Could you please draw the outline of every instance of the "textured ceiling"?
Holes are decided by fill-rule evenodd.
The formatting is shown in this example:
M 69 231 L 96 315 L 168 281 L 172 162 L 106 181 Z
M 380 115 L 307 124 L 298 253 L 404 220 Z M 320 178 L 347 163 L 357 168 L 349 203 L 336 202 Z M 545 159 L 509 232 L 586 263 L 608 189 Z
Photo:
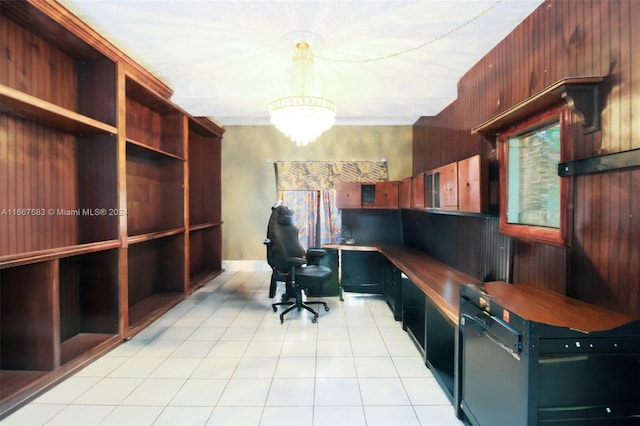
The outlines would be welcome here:
M 516 0 L 326 1 L 110 0 L 58 0 L 126 53 L 168 84 L 174 91 L 173 101 L 194 115 L 210 116 L 222 125 L 268 123 L 268 105 L 273 99 L 292 94 L 293 65 L 291 58 L 296 40 L 309 41 L 316 57 L 312 75 L 315 94 L 333 99 L 337 105 L 337 124 L 413 124 L 420 116 L 437 114 L 456 98 L 456 84 L 462 75 L 541 4 L 543 0 Z

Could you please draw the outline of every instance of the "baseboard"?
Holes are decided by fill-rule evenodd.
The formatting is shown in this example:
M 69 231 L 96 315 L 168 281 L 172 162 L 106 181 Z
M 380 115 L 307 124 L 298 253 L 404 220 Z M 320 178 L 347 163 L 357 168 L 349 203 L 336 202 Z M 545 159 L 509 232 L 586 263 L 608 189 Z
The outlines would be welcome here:
M 271 271 L 271 269 L 266 260 L 222 260 L 222 268 L 227 271 Z

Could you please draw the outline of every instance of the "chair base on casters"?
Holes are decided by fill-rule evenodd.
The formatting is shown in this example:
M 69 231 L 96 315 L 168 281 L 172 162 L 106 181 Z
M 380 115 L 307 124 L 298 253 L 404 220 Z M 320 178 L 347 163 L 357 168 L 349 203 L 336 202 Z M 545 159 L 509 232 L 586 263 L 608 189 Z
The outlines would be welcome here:
M 326 302 L 320 301 L 312 301 L 302 302 L 302 296 L 301 291 L 297 291 L 296 298 L 295 302 L 289 301 L 274 303 L 272 305 L 273 311 L 277 312 L 278 306 L 290 306 L 280 314 L 281 325 L 284 321 L 284 315 L 297 308 L 298 311 L 305 309 L 313 314 L 312 322 L 316 323 L 319 314 L 313 309 L 309 305 L 315 304 L 324 306 L 324 311 L 329 311 L 330 308 L 327 306 Z

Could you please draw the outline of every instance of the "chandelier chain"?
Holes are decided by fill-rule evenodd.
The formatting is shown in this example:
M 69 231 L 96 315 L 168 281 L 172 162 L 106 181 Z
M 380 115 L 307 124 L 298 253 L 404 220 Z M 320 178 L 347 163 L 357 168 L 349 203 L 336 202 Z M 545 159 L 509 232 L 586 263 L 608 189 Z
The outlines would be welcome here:
M 376 62 L 398 56 L 421 49 L 435 42 L 443 39 L 465 27 L 489 12 L 497 6 L 503 0 L 497 0 L 489 7 L 478 14 L 458 26 L 439 36 L 423 43 L 419 45 L 386 55 L 374 58 L 354 59 L 341 59 L 324 57 L 314 53 L 312 53 L 315 58 L 326 61 L 348 63 L 363 63 Z

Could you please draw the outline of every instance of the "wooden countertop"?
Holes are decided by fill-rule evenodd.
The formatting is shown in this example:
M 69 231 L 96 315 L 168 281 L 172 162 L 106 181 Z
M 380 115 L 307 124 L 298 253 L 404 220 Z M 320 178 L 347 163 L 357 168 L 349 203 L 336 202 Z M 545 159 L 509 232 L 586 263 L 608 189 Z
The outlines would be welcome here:
M 578 300 L 550 290 L 526 284 L 513 284 L 501 281 L 483 283 L 472 277 L 434 259 L 427 254 L 417 249 L 402 245 L 362 245 L 328 244 L 322 247 L 344 250 L 367 251 L 376 251 L 382 254 L 401 271 L 432 300 L 434 304 L 451 321 L 457 325 L 459 321 L 459 287 L 463 284 L 476 284 L 483 285 L 485 290 L 497 304 L 525 319 L 554 326 L 565 327 L 584 332 L 592 332 L 608 330 L 636 321 L 632 317 Z
M 417 249 L 402 245 L 382 245 L 378 246 L 358 245 L 327 244 L 322 247 L 344 250 L 369 251 L 378 251 L 399 269 L 418 287 L 431 299 L 436 307 L 441 310 L 448 319 L 457 325 L 459 320 L 459 288 L 460 284 L 478 283 L 478 280 L 449 266 L 434 259 L 427 254 Z
M 634 321 L 632 317 L 578 300 L 547 289 L 541 288 L 526 284 L 512 284 L 501 281 L 483 283 L 485 290 L 492 300 L 508 310 L 525 319 L 560 327 L 565 327 L 586 333 L 609 330 L 616 328 Z

